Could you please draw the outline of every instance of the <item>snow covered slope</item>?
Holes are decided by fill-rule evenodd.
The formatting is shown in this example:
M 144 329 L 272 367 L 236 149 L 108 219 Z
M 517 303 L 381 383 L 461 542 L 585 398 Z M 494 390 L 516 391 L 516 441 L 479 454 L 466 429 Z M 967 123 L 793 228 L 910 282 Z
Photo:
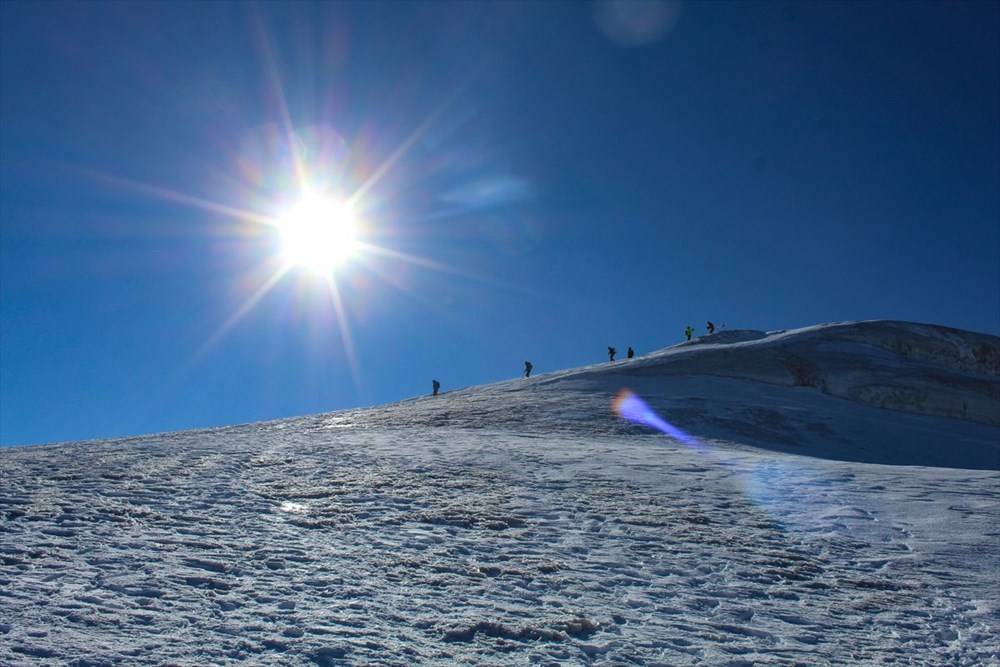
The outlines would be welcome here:
M 615 395 L 625 388 L 638 394 L 670 422 L 695 436 L 732 440 L 768 449 L 847 461 L 1000 470 L 1000 338 L 929 325 L 879 321 L 832 324 L 767 334 L 758 331 L 726 330 L 628 361 L 601 364 L 452 392 L 444 403 L 417 399 L 362 412 L 368 424 L 522 428 L 539 432 L 583 430 L 608 434 L 626 434 L 644 431 L 623 421 L 610 410 Z
M 925 325 L 869 321 L 773 333 L 724 331 L 638 358 L 423 397 L 387 406 L 264 423 L 129 439 L 0 450 L 0 664 L 7 665 L 783 665 L 1000 665 L 1000 407 L 998 338 Z M 645 400 L 675 430 L 673 438 L 621 418 L 612 407 L 626 391 Z

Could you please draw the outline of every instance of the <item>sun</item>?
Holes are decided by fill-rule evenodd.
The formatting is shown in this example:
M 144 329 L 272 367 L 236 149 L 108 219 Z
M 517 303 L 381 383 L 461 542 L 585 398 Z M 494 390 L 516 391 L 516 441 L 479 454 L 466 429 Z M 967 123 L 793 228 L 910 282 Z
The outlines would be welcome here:
M 330 197 L 311 194 L 305 196 L 296 204 L 276 220 L 276 226 L 280 235 L 282 259 L 289 268 L 303 268 L 322 274 L 328 273 L 341 266 L 355 254 L 359 246 L 356 219 L 348 203 Z

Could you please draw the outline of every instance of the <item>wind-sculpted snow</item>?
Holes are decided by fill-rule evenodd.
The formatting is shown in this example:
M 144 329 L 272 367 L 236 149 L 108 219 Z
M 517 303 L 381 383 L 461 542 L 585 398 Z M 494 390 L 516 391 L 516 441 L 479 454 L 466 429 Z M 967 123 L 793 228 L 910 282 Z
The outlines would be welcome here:
M 724 377 L 627 373 L 681 358 L 673 349 L 651 357 L 424 397 L 388 406 L 227 428 L 119 440 L 0 450 L 0 664 L 5 665 L 483 665 L 987 665 L 1000 663 L 1000 429 L 971 421 L 880 409 L 804 387 Z M 614 415 L 612 399 L 626 384 L 684 438 L 667 437 Z M 788 333 L 733 338 L 721 348 L 775 344 Z M 711 351 L 714 343 L 686 346 Z
M 942 416 L 1000 427 L 1000 337 L 929 325 L 880 321 L 834 324 L 769 334 L 747 331 L 724 331 L 687 342 L 647 357 L 618 371 L 632 377 L 695 376 L 714 375 L 788 386 L 812 388 L 833 396 L 882 408 L 926 415 Z
M 997 474 L 993 473 L 853 465 L 771 457 L 713 442 L 710 456 L 655 436 L 585 438 L 451 429 L 353 429 L 340 415 L 150 440 L 11 450 L 4 453 L 0 663 L 7 665 L 190 665 L 247 663 L 260 665 L 547 664 L 671 665 L 828 664 L 984 665 L 1000 656 L 996 577 Z

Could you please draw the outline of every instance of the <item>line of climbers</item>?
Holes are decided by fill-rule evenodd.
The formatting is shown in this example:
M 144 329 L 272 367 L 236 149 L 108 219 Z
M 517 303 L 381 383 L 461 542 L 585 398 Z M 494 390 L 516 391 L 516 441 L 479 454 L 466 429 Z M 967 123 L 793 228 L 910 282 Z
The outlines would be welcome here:
M 524 362 L 523 377 L 528 378 L 533 370 L 533 366 L 531 362 L 527 360 Z M 614 362 L 617 349 L 612 346 L 608 346 L 607 351 L 609 362 Z M 437 396 L 440 389 L 440 383 L 436 378 L 432 382 L 432 395 Z M 691 340 L 694 330 L 690 325 L 683 331 L 687 340 Z M 715 325 L 709 320 L 706 327 L 708 334 L 714 333 L 715 329 Z M 630 345 L 627 349 L 627 359 L 632 360 L 636 354 Z M 725 328 L 726 324 L 722 324 L 722 328 Z

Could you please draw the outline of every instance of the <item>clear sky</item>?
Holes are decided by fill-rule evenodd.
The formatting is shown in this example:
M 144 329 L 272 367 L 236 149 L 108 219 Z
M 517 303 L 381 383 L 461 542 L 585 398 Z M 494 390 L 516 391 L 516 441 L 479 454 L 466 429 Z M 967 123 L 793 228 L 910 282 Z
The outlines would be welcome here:
M 418 3 L 6 3 L 0 4 L 0 437 L 5 445 L 88 439 L 238 423 L 374 404 L 430 393 L 433 377 L 448 389 L 518 377 L 527 358 L 538 373 L 606 360 L 607 345 L 647 352 L 681 341 L 686 325 L 772 330 L 840 320 L 903 319 L 1000 334 L 1000 4 L 992 2 Z M 323 272 L 291 261 L 282 228 L 306 195 L 327 198 L 327 219 L 349 209 L 358 237 L 349 256 Z

